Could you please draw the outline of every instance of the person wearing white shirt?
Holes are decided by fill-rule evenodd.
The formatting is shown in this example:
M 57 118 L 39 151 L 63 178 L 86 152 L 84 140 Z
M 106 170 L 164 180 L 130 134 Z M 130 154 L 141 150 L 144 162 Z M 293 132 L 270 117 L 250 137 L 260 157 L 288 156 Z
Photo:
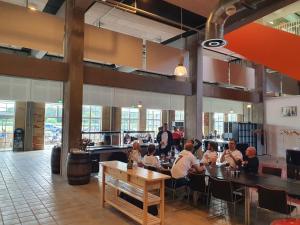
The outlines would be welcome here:
M 144 166 L 159 168 L 161 167 L 160 164 L 159 160 L 158 159 L 155 155 L 155 150 L 156 152 L 155 145 L 151 144 L 148 147 L 148 151 L 147 155 L 145 155 L 142 161 Z
M 200 165 L 196 158 L 192 153 L 193 149 L 193 145 L 192 143 L 188 143 L 184 145 L 184 150 L 180 152 L 178 156 L 175 160 L 171 170 L 171 174 L 173 178 L 177 179 L 184 178 L 188 175 L 189 172 L 200 172 L 204 171 L 204 167 Z
M 225 150 L 222 156 L 221 157 L 220 162 L 223 163 L 223 162 L 228 163 L 231 167 L 235 168 L 243 161 L 243 157 L 242 153 L 238 150 L 236 148 L 236 144 L 235 140 L 231 139 L 229 142 L 229 149 Z
M 206 152 L 203 155 L 201 162 L 206 165 L 215 165 L 218 157 L 218 155 L 216 151 L 218 146 L 217 143 L 213 142 L 209 142 L 207 148 Z

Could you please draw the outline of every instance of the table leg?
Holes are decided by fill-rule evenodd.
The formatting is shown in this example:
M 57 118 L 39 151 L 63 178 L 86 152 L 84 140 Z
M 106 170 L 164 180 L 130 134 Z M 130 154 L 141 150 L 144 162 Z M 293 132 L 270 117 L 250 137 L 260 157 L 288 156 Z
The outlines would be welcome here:
M 145 182 L 144 187 L 143 208 L 143 225 L 147 225 L 148 209 L 148 189 L 147 182 Z
M 251 204 L 250 200 L 251 202 L 250 195 L 250 188 L 246 186 L 245 189 L 245 225 L 250 225 L 250 202 Z
M 101 191 L 102 189 L 101 194 L 101 207 L 104 208 L 105 204 L 105 168 L 106 167 L 102 166 L 102 187 Z
M 161 222 L 161 225 L 164 225 L 165 224 L 164 221 L 165 200 L 164 201 L 165 193 L 164 195 L 165 189 L 165 182 L 166 181 L 162 180 L 160 186 L 160 206 L 159 208 L 160 212 L 159 214 Z

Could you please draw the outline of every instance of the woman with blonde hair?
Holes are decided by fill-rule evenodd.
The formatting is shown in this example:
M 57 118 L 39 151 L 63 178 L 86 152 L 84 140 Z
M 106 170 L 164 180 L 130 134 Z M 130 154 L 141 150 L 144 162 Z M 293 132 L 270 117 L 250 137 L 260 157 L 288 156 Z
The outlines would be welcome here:
M 141 153 L 141 149 L 140 144 L 136 141 L 135 141 L 132 146 L 133 147 L 130 153 L 130 159 L 134 162 L 140 163 L 142 160 Z

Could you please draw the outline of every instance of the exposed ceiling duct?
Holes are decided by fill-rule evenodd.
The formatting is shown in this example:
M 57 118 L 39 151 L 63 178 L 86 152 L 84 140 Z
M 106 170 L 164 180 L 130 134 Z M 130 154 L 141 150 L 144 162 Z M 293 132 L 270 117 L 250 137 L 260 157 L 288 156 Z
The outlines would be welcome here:
M 206 23 L 205 39 L 202 43 L 203 48 L 204 47 L 222 47 L 226 45 L 227 43 L 224 39 L 224 27 L 225 23 L 228 18 L 236 13 L 237 9 L 235 5 L 235 3 L 237 3 L 241 1 L 239 0 L 220 0 L 219 4 L 217 6 L 211 13 Z

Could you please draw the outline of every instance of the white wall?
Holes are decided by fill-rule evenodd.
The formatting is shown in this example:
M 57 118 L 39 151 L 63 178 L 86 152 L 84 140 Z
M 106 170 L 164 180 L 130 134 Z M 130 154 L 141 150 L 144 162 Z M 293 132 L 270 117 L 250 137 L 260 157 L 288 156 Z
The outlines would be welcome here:
M 300 129 L 300 96 L 287 96 L 285 97 L 270 98 L 265 101 L 265 102 L 266 124 L 271 125 L 283 126 Z M 296 117 L 285 117 L 281 116 L 281 108 L 283 107 L 287 107 L 289 106 L 297 106 L 298 110 L 298 113 Z
M 300 96 L 285 96 L 287 97 L 269 98 L 265 101 L 265 112 L 266 124 L 265 128 L 266 140 L 268 154 L 278 157 L 285 157 L 285 149 L 295 149 L 300 148 L 300 136 L 293 134 L 287 134 L 283 131 L 295 131 L 300 132 Z M 293 117 L 283 117 L 281 114 L 281 107 L 286 107 L 288 106 L 297 106 L 297 116 Z
M 160 109 L 167 110 L 184 110 L 184 96 L 157 93 L 116 88 L 90 85 L 84 85 L 83 92 L 83 103 L 87 105 L 100 105 L 104 106 L 127 107 L 136 106 L 140 101 L 144 108 Z M 0 76 L 0 99 L 5 100 L 28 101 L 53 103 L 57 103 L 63 99 L 63 82 L 41 80 L 37 80 L 4 76 Z
M 243 111 L 243 102 L 238 101 L 234 101 L 222 99 L 213 98 L 205 97 L 203 99 L 203 112 L 212 112 L 225 113 L 229 113 L 232 109 L 235 114 L 244 114 Z

